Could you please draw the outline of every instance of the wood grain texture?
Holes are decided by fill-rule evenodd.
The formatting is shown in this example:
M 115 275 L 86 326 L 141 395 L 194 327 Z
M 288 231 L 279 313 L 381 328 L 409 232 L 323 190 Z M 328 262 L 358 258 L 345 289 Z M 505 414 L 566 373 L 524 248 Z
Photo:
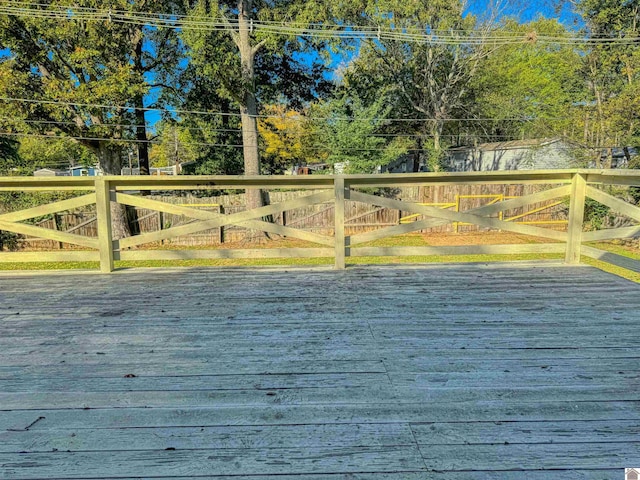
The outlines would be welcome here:
M 532 204 L 562 197 L 570 194 L 571 190 L 571 186 L 563 186 L 528 195 L 491 204 L 465 211 L 464 213 L 485 216 L 489 216 L 506 210 L 513 209 Z M 428 218 L 413 222 L 380 229 L 356 235 L 349 236 L 350 245 L 354 246 L 358 244 L 397 235 L 401 235 L 407 233 L 419 230 L 447 224 L 450 220 Z
M 71 210 L 80 207 L 92 204 L 96 202 L 96 195 L 92 193 L 78 197 L 73 198 L 66 200 L 51 203 L 13 212 L 1 214 L 0 216 L 0 220 L 11 222 L 17 222 L 62 211 Z
M 7 231 L 35 237 L 63 242 L 90 248 L 98 249 L 98 239 L 92 238 L 70 233 L 58 231 L 21 223 L 17 223 L 0 220 L 0 228 Z
M 203 212 L 209 219 L 183 225 L 156 232 L 150 232 L 122 239 L 119 242 L 119 249 L 128 248 L 146 243 L 168 239 L 181 235 L 185 235 L 222 226 L 245 223 L 265 216 L 274 214 L 291 209 L 323 202 L 333 199 L 333 192 L 321 192 L 285 201 L 278 204 L 265 206 L 255 209 L 227 215 L 219 215 L 208 212 Z
M 516 224 L 497 219 L 463 212 L 458 212 L 396 200 L 362 193 L 353 191 L 350 195 L 352 200 L 356 201 L 394 209 L 399 209 L 407 212 L 420 214 L 440 219 L 445 219 L 451 222 L 459 221 L 481 226 L 509 231 L 517 233 L 562 241 L 567 240 L 567 234 L 559 231 L 538 227 L 528 225 Z
M 640 226 L 633 226 L 629 227 L 614 228 L 588 232 L 583 232 L 583 242 L 592 242 L 606 240 L 636 237 L 640 234 Z
M 567 241 L 565 257 L 566 264 L 580 264 L 582 238 L 584 227 L 585 202 L 587 187 L 586 179 L 583 175 L 577 174 L 573 178 L 570 198 L 569 215 L 567 231 Z
M 637 336 L 640 286 L 589 267 L 568 267 L 552 263 L 507 265 L 446 265 L 430 267 L 356 267 L 348 270 L 314 269 L 254 269 L 126 270 L 110 275 L 0 274 L 0 479 L 100 479 L 391 480 L 520 480 L 599 480 L 621 478 L 624 466 L 632 466 L 640 456 L 640 398 L 640 341 Z

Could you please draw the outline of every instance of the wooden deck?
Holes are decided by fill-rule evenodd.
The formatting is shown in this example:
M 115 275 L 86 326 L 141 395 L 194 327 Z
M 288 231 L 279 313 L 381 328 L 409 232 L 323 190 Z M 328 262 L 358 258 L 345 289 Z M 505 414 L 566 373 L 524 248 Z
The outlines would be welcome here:
M 112 274 L 0 275 L 0 477 L 4 479 L 185 479 L 318 480 L 623 479 L 623 468 L 640 466 L 640 286 L 591 268 L 553 264 L 494 266 L 366 267 L 337 271 L 325 269 L 141 270 Z

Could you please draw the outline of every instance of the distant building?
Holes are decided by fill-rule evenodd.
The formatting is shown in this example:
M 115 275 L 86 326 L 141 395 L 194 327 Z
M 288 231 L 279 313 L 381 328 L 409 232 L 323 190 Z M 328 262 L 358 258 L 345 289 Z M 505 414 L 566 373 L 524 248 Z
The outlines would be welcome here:
M 70 176 L 69 171 L 63 170 L 44 168 L 40 168 L 42 169 L 35 170 L 33 174 L 34 176 L 39 177 L 63 176 Z
M 378 167 L 377 173 L 413 173 L 415 165 L 416 160 L 413 155 L 407 155 L 402 155 L 395 160 L 384 166 Z M 421 161 L 418 166 L 418 172 L 426 172 L 426 167 Z
M 284 172 L 285 175 L 310 175 L 321 171 L 325 171 L 330 168 L 330 165 L 326 163 L 316 163 L 318 164 L 298 165 L 294 165 L 291 169 Z
M 579 146 L 561 138 L 544 138 L 538 139 L 486 143 L 475 146 L 467 146 L 451 148 L 447 153 L 447 159 L 450 169 L 454 171 L 484 171 L 507 170 L 533 170 L 574 168 L 576 164 L 574 152 Z
M 78 166 L 69 168 L 70 175 L 75 177 L 78 176 L 100 176 L 104 174 L 101 168 L 97 166 Z
M 150 175 L 158 175 L 163 176 L 167 175 L 172 176 L 181 174 L 183 170 L 183 167 L 194 164 L 195 162 L 191 161 L 189 162 L 185 162 L 175 165 L 164 167 L 150 167 Z M 140 169 L 136 167 L 134 168 L 125 167 L 121 169 L 121 175 L 127 175 L 125 176 L 136 175 L 140 175 Z
M 609 160 L 611 163 L 611 168 L 629 168 L 629 160 L 638 155 L 637 149 L 633 147 L 614 147 L 609 150 L 605 148 L 601 153 L 601 160 L 600 165 L 604 168 L 609 168 L 608 166 Z M 587 166 L 590 168 L 598 168 L 594 161 Z
M 339 175 L 340 175 L 344 174 L 349 165 L 349 161 L 344 161 L 346 162 L 337 162 L 333 164 L 334 174 Z

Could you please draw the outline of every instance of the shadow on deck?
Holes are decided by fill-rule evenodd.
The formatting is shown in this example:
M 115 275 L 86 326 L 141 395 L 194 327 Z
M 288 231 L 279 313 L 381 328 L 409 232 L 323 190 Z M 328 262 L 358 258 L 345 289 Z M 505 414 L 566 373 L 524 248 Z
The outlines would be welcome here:
M 128 271 L 108 276 L 78 274 L 1 276 L 0 301 L 0 479 L 96 478 L 233 478 L 286 480 L 551 479 L 623 479 L 623 468 L 640 465 L 640 335 L 640 286 L 591 268 L 540 264 L 352 268 L 345 271 L 310 269 Z

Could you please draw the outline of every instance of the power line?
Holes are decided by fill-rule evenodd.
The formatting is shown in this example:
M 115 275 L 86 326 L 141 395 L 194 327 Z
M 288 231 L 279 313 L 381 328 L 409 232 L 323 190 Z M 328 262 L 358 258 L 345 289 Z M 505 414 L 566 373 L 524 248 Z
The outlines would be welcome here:
M 78 126 L 75 122 L 48 120 L 36 120 L 16 118 L 14 117 L 0 116 L 0 122 L 4 120 L 14 121 L 18 123 L 50 125 L 61 125 Z M 169 124 L 164 124 L 167 125 L 186 130 L 191 130 L 213 132 L 220 133 L 218 132 L 238 133 L 242 131 L 241 129 L 223 129 L 182 125 L 178 124 L 173 125 Z M 137 124 L 119 124 L 110 123 L 106 124 L 98 124 L 86 125 L 86 128 L 93 128 L 97 129 L 102 128 L 133 128 L 144 127 L 150 129 L 155 129 L 154 125 L 147 124 L 143 125 Z
M 350 40 L 388 40 L 418 43 L 452 45 L 468 44 L 477 45 L 488 44 L 497 45 L 520 44 L 533 42 L 572 45 L 597 45 L 601 44 L 620 45 L 632 45 L 640 42 L 640 37 L 620 37 L 598 38 L 503 32 L 499 34 L 491 33 L 466 32 L 458 30 L 431 30 L 426 27 L 412 32 L 408 28 L 398 29 L 352 25 L 341 25 L 324 23 L 298 24 L 290 22 L 282 22 L 253 20 L 250 25 L 251 31 L 289 36 L 320 38 L 325 39 L 336 38 Z M 223 31 L 238 30 L 242 26 L 235 20 L 200 19 L 196 17 L 174 14 L 153 13 L 68 6 L 54 6 L 36 3 L 26 7 L 22 4 L 9 4 L 0 8 L 0 14 L 12 15 L 35 18 L 75 21 L 100 21 L 163 28 L 187 30 Z
M 55 135 L 39 134 L 16 132 L 0 132 L 0 136 L 11 137 L 11 136 L 40 138 L 62 140 L 68 139 L 71 140 L 96 141 L 119 143 L 131 143 L 138 144 L 142 143 L 151 144 L 163 144 L 162 140 L 158 139 L 147 140 L 135 139 L 122 139 L 98 137 L 77 136 L 67 135 Z M 243 148 L 243 145 L 233 145 L 213 143 L 193 142 L 188 142 L 189 145 L 220 147 Z
M 241 117 L 241 113 L 225 112 L 213 112 L 176 109 L 149 107 L 119 106 L 113 105 L 86 103 L 61 101 L 28 99 L 24 98 L 8 97 L 0 97 L 0 101 L 13 101 L 26 103 L 45 104 L 50 104 L 58 106 L 71 106 L 97 108 L 108 109 L 142 111 L 154 111 L 172 113 L 190 114 L 199 115 L 217 115 L 224 116 Z
M 465 132 L 457 134 L 440 134 L 439 136 L 443 138 L 451 138 L 455 139 L 469 137 L 487 139 L 499 139 L 509 141 L 513 140 L 511 135 L 496 135 L 478 134 Z M 183 130 L 192 131 L 202 131 L 214 133 L 240 133 L 242 129 L 222 129 L 175 124 L 170 126 Z M 47 120 L 16 119 L 13 117 L 0 116 L 0 123 L 4 120 L 15 120 L 19 123 L 33 124 L 38 125 L 42 124 L 47 125 L 70 125 L 75 126 L 76 122 L 62 122 Z M 423 133 L 374 133 L 373 136 L 387 138 L 431 138 L 434 136 Z M 96 128 L 113 127 L 135 128 L 142 125 L 130 124 L 104 124 L 102 125 L 95 125 Z M 299 132 L 293 128 L 286 127 L 268 131 L 272 132 L 286 134 Z M 147 128 L 152 128 L 148 125 L 143 125 Z M 18 133 L 28 134 L 28 132 L 20 132 Z M 90 129 L 95 126 L 89 126 Z M 59 138 L 68 138 L 62 136 Z M 182 143 L 191 143 L 188 141 Z
M 67 136 L 40 134 L 24 133 L 0 132 L 0 136 L 7 137 L 18 137 L 37 138 L 59 140 L 74 140 L 97 141 L 120 143 L 130 143 L 135 144 L 144 143 L 158 145 L 164 144 L 160 139 L 147 140 L 129 139 L 115 139 L 99 137 Z M 198 142 L 179 142 L 191 146 L 197 146 L 233 148 L 240 149 L 245 147 L 240 144 L 229 144 Z M 387 151 L 388 145 L 384 147 L 370 148 L 340 148 L 338 153 L 347 154 L 351 152 L 364 152 Z M 326 145 L 311 145 L 303 148 L 303 151 L 327 151 Z M 597 149 L 618 148 L 619 145 L 608 146 L 580 145 L 583 149 Z M 413 148 L 403 150 L 406 152 L 424 152 L 425 148 Z M 447 134 L 439 136 L 443 138 L 459 138 L 459 135 Z M 494 138 L 500 138 L 505 142 L 514 141 L 505 136 L 494 136 Z M 172 141 L 171 138 L 167 144 L 171 147 Z M 490 138 L 492 137 L 482 136 L 479 138 Z M 248 147 L 256 148 L 255 144 Z M 476 147 L 468 145 L 469 148 L 476 148 Z M 379 135 L 372 135 L 375 137 Z M 425 138 L 432 138 L 428 136 Z
M 126 139 L 115 139 L 99 137 L 71 136 L 67 136 L 40 134 L 4 132 L 0 132 L 0 136 L 11 137 L 44 138 L 42 139 L 69 140 L 100 141 L 118 143 L 132 143 L 136 144 L 143 143 L 160 145 L 164 142 L 158 139 L 150 140 Z M 238 144 L 227 144 L 198 142 L 188 142 L 188 145 L 214 147 L 240 148 L 244 148 L 244 145 Z M 343 151 L 383 151 L 387 148 L 347 148 Z M 323 150 L 327 147 L 321 146 L 311 146 L 306 148 L 308 150 Z M 411 149 L 407 151 L 422 151 L 419 149 Z M 255 148 L 257 145 L 251 145 L 248 147 Z
M 339 121 L 395 122 L 488 122 L 517 121 L 528 122 L 539 119 L 546 120 L 572 120 L 568 117 L 553 117 L 531 118 L 522 117 L 502 118 L 498 119 L 494 118 L 471 117 L 463 118 L 412 118 L 408 117 L 394 118 L 372 117 L 321 117 L 299 114 L 300 120 L 315 120 L 324 121 L 328 120 Z M 181 113 L 197 115 L 206 115 L 213 116 L 218 115 L 240 117 L 239 113 L 197 111 L 180 109 L 169 109 L 146 107 L 142 108 L 130 106 L 119 106 L 72 102 L 30 99 L 10 97 L 0 97 L 0 101 L 45 104 L 60 106 L 79 106 L 93 108 L 100 108 L 126 110 L 136 110 L 155 111 L 173 113 Z M 283 115 L 272 114 L 270 115 L 260 114 L 251 117 L 259 119 L 283 119 Z

